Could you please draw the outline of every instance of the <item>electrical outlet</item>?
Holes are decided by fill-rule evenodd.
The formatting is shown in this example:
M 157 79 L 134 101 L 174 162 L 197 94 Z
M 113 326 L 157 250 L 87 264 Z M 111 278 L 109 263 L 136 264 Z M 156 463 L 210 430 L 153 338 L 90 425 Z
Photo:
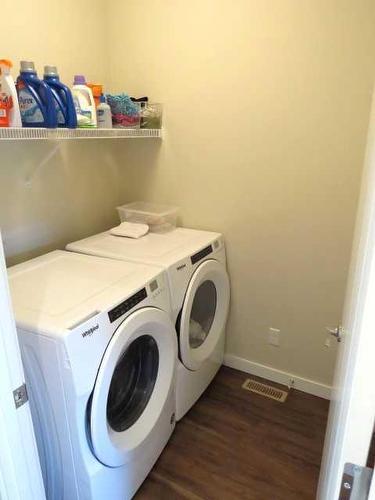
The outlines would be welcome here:
M 277 348 L 280 344 L 280 335 L 281 331 L 279 329 L 273 328 L 270 327 L 268 333 L 268 342 L 270 345 L 277 346 Z

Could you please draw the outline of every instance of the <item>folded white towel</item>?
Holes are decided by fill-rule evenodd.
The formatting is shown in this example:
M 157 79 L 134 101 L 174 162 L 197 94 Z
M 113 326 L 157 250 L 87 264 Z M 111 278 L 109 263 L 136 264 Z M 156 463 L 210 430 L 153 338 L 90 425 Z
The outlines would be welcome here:
M 147 234 L 149 230 L 149 226 L 146 224 L 126 222 L 122 222 L 120 225 L 110 229 L 110 233 L 116 236 L 132 238 L 137 239 Z

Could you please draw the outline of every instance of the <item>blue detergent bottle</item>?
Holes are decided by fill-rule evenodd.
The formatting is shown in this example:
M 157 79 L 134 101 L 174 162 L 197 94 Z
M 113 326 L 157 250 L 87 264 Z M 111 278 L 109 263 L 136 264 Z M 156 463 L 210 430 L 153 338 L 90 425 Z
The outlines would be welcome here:
M 46 83 L 38 78 L 35 70 L 34 63 L 29 61 L 21 61 L 21 68 L 19 77 L 17 79 L 17 90 L 21 115 L 22 125 L 25 127 L 36 127 L 57 128 L 57 115 L 52 90 Z
M 57 69 L 55 66 L 44 66 L 44 81 L 48 84 L 52 91 L 54 99 L 57 116 L 57 123 L 58 127 L 77 128 L 77 116 L 73 100 L 72 94 L 69 88 L 60 81 Z

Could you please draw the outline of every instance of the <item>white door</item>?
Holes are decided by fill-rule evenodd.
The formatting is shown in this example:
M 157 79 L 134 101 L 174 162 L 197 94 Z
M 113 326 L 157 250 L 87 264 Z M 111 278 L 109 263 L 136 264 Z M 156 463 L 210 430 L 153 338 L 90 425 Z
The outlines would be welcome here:
M 17 409 L 15 402 L 13 391 L 22 386 L 24 382 L 24 376 L 14 319 L 10 299 L 2 243 L 0 233 L 0 496 L 1 500 L 41 500 L 45 499 L 44 489 L 30 411 L 29 402 L 23 403 L 22 393 L 18 393 L 19 404 Z
M 374 93 L 370 123 L 364 172 L 358 216 L 343 320 L 342 338 L 340 345 L 324 451 L 318 491 L 318 500 L 335 500 L 339 498 L 345 464 L 354 464 L 365 467 L 374 424 L 375 408 L 375 93 Z M 350 484 L 346 483 L 346 488 L 350 494 Z
M 139 309 L 122 322 L 114 334 L 104 354 L 98 373 L 93 392 L 90 415 L 90 426 L 92 446 L 96 456 L 102 463 L 111 467 L 117 467 L 130 462 L 154 427 L 175 384 L 175 370 L 177 354 L 177 341 L 174 326 L 166 312 L 150 307 Z M 171 424 L 174 425 L 174 416 L 171 414 Z
M 213 259 L 209 259 L 200 264 L 192 275 L 186 293 L 177 331 L 179 332 L 179 344 L 181 361 L 190 370 L 198 370 L 204 361 L 210 357 L 222 336 L 226 321 L 228 312 L 230 294 L 229 279 L 224 265 Z

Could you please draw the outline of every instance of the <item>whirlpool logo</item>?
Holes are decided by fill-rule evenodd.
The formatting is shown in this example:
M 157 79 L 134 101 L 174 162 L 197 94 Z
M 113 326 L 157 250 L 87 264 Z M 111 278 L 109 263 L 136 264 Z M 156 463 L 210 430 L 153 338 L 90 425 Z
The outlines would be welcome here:
M 96 325 L 83 332 L 81 334 L 83 338 L 88 337 L 86 336 L 91 336 L 95 331 L 99 329 L 99 324 L 96 324 Z

